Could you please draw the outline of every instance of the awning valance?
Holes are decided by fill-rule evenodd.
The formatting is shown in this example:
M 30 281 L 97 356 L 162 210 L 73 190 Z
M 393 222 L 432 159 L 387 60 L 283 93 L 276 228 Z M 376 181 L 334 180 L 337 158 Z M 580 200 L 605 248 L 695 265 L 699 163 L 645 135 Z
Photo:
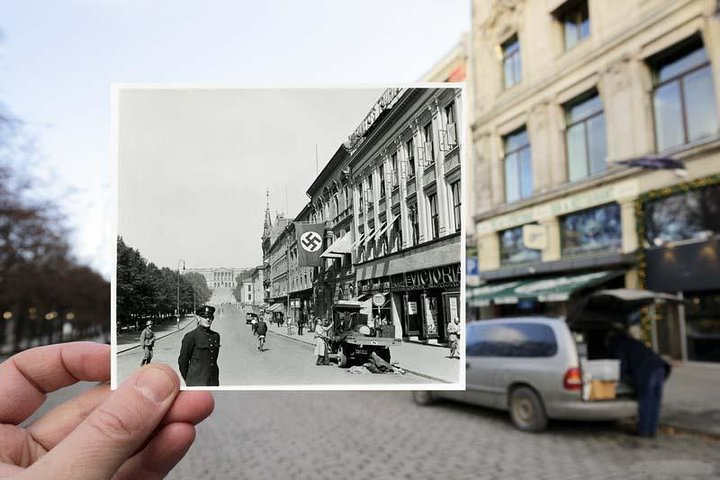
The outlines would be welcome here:
M 491 301 L 496 304 L 511 304 L 518 303 L 520 299 L 536 299 L 542 302 L 567 301 L 574 292 L 578 290 L 600 284 L 624 274 L 623 271 L 612 270 L 572 275 L 568 275 L 539 279 L 525 279 L 502 283 L 486 285 L 469 290 L 467 298 L 469 306 L 488 306 Z
M 338 239 L 324 251 L 321 255 L 321 257 L 326 258 L 342 258 L 343 255 L 351 253 L 353 244 L 353 237 L 351 232 L 348 232 Z

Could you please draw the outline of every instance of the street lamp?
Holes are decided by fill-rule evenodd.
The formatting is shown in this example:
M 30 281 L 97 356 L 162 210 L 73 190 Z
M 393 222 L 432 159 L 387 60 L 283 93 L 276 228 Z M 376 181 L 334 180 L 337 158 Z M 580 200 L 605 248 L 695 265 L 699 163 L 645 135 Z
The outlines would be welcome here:
M 177 292 L 177 312 L 176 310 L 177 316 L 177 327 L 179 331 L 180 314 L 179 303 L 180 281 L 180 263 L 184 264 L 183 265 L 183 270 L 185 270 L 185 262 L 182 258 L 178 262 L 177 273 L 178 271 Z

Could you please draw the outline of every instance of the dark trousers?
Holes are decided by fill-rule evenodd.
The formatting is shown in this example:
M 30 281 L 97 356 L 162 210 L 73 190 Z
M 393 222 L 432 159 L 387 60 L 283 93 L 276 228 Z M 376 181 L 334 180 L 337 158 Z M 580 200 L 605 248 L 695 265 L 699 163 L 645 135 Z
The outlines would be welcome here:
M 660 413 L 662 395 L 663 383 L 665 379 L 665 370 L 662 368 L 657 368 L 652 371 L 640 390 L 638 400 L 638 434 L 645 436 L 650 436 L 656 434 Z
M 298 324 L 298 335 L 303 335 L 303 324 Z

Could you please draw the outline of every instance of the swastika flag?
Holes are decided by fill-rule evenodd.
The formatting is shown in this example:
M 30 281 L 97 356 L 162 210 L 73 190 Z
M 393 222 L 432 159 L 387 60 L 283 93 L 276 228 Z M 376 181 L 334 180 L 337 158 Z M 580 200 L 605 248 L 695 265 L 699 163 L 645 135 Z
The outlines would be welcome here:
M 296 232 L 296 236 L 298 245 L 298 266 L 321 266 L 321 258 L 320 256 L 323 251 L 324 245 L 325 224 L 309 224 L 294 222 Z

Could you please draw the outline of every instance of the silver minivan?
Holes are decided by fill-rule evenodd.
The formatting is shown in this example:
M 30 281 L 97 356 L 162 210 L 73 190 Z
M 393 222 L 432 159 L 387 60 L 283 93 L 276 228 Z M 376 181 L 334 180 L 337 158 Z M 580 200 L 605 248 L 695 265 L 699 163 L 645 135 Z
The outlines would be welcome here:
M 549 419 L 594 420 L 617 420 L 636 415 L 637 404 L 632 391 L 620 388 L 614 398 L 609 400 L 584 400 L 583 390 L 586 386 L 587 378 L 581 370 L 580 357 L 587 357 L 587 341 L 582 332 L 573 332 L 564 319 L 544 317 L 520 317 L 478 321 L 468 324 L 466 330 L 466 391 L 413 391 L 413 398 L 417 403 L 427 404 L 440 397 L 508 411 L 515 426 L 524 431 L 539 431 L 545 428 Z

